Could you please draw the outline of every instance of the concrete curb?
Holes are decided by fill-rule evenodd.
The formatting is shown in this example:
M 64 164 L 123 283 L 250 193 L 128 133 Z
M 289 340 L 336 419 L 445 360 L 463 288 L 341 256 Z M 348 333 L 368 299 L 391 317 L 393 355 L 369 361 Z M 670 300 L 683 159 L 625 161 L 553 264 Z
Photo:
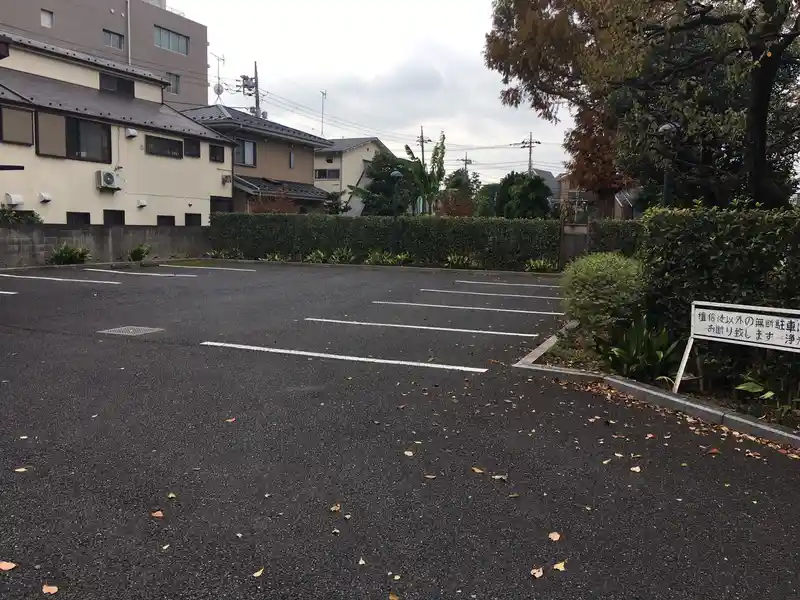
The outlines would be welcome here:
M 555 334 L 551 336 L 522 359 L 514 366 L 533 366 L 537 360 L 554 346 L 557 344 L 559 337 L 564 335 L 568 331 L 575 329 L 578 325 L 578 321 L 571 321 L 566 324 Z M 567 371 L 583 372 L 573 369 L 563 369 Z
M 653 405 L 672 409 L 717 424 L 724 425 L 732 429 L 758 437 L 800 448 L 800 435 L 786 427 L 763 422 L 756 418 L 741 414 L 724 407 L 692 399 L 645 384 L 624 378 L 575 369 L 541 365 L 533 363 L 554 346 L 558 338 L 557 333 L 513 366 L 536 372 L 540 376 L 560 379 L 577 383 L 592 383 L 603 382 L 619 392 L 625 393 L 639 400 Z M 568 323 L 559 333 L 565 332 L 572 323 Z
M 97 263 L 93 262 L 89 262 L 81 264 L 65 265 L 35 265 L 20 267 L 6 267 L 0 268 L 0 272 L 8 272 L 49 269 L 56 269 L 79 270 L 85 268 L 105 267 L 111 269 L 125 270 L 125 269 L 148 268 L 157 267 L 162 264 L 169 263 L 177 263 L 184 262 L 188 260 L 204 260 L 202 259 L 190 259 L 182 258 L 180 259 L 148 260 L 139 262 L 121 261 Z

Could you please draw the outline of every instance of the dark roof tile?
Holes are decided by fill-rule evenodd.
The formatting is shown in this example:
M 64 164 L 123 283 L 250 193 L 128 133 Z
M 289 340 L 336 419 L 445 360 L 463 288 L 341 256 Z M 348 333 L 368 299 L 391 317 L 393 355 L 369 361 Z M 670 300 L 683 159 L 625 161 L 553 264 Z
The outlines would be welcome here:
M 241 189 L 248 192 L 254 191 L 270 195 L 278 195 L 285 192 L 288 197 L 309 200 L 323 201 L 327 199 L 327 194 L 324 190 L 317 188 L 311 184 L 246 176 L 234 175 L 234 184 Z

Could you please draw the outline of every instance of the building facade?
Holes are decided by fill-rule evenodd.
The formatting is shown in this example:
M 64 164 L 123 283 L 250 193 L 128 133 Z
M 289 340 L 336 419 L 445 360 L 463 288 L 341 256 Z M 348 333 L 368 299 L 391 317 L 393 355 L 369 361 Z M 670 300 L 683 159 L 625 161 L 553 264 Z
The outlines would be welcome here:
M 168 9 L 165 0 L 83 0 L 76 2 L 61 0 L 0 0 L 0 29 L 26 37 L 142 69 L 156 74 L 171 83 L 165 89 L 165 101 L 180 108 L 206 104 L 208 100 L 208 87 L 207 28 Z
M 360 216 L 363 210 L 363 203 L 361 199 L 350 191 L 350 187 L 365 187 L 369 182 L 365 171 L 377 152 L 393 153 L 376 137 L 367 138 L 347 138 L 331 140 L 332 145 L 324 148 L 318 148 L 314 160 L 314 169 L 315 185 L 329 193 L 342 193 L 342 203 L 350 205 L 350 211 L 346 212 L 345 216 Z
M 167 83 L 153 73 L 0 31 L 0 164 L 23 169 L 0 171 L 0 205 L 9 210 L 37 212 L 46 223 L 78 225 L 208 225 L 210 212 L 228 209 L 232 203 L 234 142 L 192 120 L 161 101 L 162 89 Z

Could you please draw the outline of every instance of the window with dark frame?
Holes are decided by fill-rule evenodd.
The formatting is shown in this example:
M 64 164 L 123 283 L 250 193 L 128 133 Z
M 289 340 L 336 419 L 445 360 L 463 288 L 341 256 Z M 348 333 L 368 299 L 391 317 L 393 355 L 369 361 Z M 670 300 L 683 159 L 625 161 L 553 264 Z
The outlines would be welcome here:
M 124 36 L 115 32 L 108 30 L 103 29 L 104 38 L 104 42 L 105 46 L 113 48 L 120 50 L 124 50 Z
M 184 142 L 184 157 L 199 158 L 201 157 L 201 144 L 199 140 L 185 139 Z
M 103 210 L 103 224 L 107 226 L 118 226 L 125 225 L 125 210 L 107 210 Z
M 202 218 L 201 214 L 195 213 L 185 213 L 185 226 L 195 226 L 197 227 L 202 226 Z
M 65 117 L 66 133 L 66 158 L 111 164 L 112 160 L 111 145 L 111 129 L 109 125 L 70 117 Z
M 67 212 L 66 215 L 67 225 L 74 227 L 80 227 L 87 226 L 91 224 L 91 214 L 87 212 Z
M 189 55 L 189 37 L 156 25 L 154 27 L 154 40 L 155 46 L 167 50 L 185 55 Z
M 225 146 L 211 145 L 209 147 L 209 154 L 210 162 L 221 163 L 225 163 Z
M 161 137 L 145 135 L 145 152 L 150 155 L 167 157 L 171 158 L 182 159 L 184 155 L 184 143 L 180 140 L 175 140 Z
M 181 79 L 180 75 L 172 73 L 166 72 L 166 78 L 169 82 L 169 85 L 164 91 L 171 94 L 176 94 L 176 95 L 180 93 L 180 83 Z
M 234 151 L 234 160 L 235 164 L 246 166 L 256 166 L 256 143 L 248 140 L 236 139 L 237 145 Z
M 175 227 L 175 215 L 157 215 L 157 226 L 162 227 Z
M 340 169 L 315 169 L 315 179 L 320 180 L 336 180 L 340 179 Z
M 100 73 L 99 82 L 101 91 L 112 93 L 129 98 L 135 98 L 135 85 L 133 80 L 115 76 L 104 73 Z

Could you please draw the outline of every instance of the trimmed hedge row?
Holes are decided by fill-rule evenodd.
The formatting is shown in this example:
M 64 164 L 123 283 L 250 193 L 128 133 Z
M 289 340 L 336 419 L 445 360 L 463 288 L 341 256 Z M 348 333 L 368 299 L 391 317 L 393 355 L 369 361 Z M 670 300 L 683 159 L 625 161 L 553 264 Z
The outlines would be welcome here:
M 619 220 L 605 219 L 607 220 L 590 221 L 589 228 L 588 253 L 602 252 L 620 252 L 626 256 L 634 256 L 645 234 L 645 229 L 642 221 L 626 220 Z
M 420 265 L 443 265 L 450 254 L 472 256 L 486 269 L 521 269 L 527 259 L 558 260 L 559 222 L 555 220 L 512 220 L 493 218 L 379 217 L 345 217 L 341 216 L 219 213 L 211 216 L 210 236 L 215 251 L 239 249 L 245 258 L 254 259 L 277 253 L 300 259 L 316 249 L 329 254 L 338 248 L 348 247 L 359 261 L 375 249 L 397 254 L 406 252 Z

